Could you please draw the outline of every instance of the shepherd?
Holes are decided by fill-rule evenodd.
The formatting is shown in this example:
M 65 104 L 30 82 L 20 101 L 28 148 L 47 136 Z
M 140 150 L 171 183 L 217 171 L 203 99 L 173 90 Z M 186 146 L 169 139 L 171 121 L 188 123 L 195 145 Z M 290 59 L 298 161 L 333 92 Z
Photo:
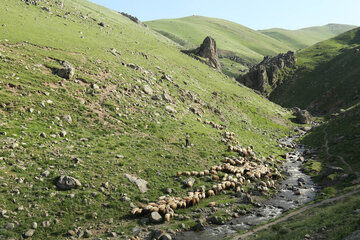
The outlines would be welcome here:
M 190 137 L 189 133 L 186 133 L 186 137 L 185 141 L 186 143 L 186 147 L 190 147 Z

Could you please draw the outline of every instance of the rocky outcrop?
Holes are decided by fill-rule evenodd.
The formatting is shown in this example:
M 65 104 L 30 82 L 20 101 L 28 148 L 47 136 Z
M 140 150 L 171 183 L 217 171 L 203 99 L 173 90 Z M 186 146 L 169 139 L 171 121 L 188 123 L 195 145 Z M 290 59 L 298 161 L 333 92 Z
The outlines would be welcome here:
M 219 71 L 221 71 L 221 66 L 219 60 L 216 42 L 212 37 L 208 36 L 204 40 L 200 47 L 196 49 L 183 51 L 185 53 L 190 55 L 194 55 L 199 57 L 201 58 L 196 58 L 199 60 L 204 62 L 208 65 L 214 68 Z
M 306 110 L 302 110 L 298 108 L 295 108 L 293 109 L 294 115 L 296 118 L 297 123 L 304 124 L 311 124 L 312 120 L 312 117 L 310 113 Z
M 294 52 L 290 51 L 289 52 L 272 57 L 266 56 L 262 62 L 252 67 L 247 74 L 238 77 L 237 81 L 243 84 L 248 87 L 258 91 L 263 95 L 268 96 L 274 88 L 276 88 L 282 80 L 280 74 L 281 70 L 286 68 L 291 69 L 296 69 L 296 58 Z
M 131 15 L 124 12 L 121 12 L 119 13 L 126 17 L 130 19 L 131 21 L 135 22 L 135 23 L 145 27 L 147 27 L 147 25 L 142 22 L 136 17 Z

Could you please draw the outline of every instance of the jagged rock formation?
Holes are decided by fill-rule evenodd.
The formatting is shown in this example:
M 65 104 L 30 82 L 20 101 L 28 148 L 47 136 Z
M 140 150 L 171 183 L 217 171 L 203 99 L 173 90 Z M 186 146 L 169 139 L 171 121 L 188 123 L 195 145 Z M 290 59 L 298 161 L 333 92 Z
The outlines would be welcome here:
M 281 70 L 286 68 L 295 69 L 296 67 L 296 58 L 294 52 L 290 51 L 289 52 L 272 57 L 266 56 L 262 62 L 252 67 L 247 74 L 238 77 L 237 81 L 243 84 L 248 87 L 258 91 L 263 95 L 268 96 L 271 92 L 281 81 L 280 74 Z
M 302 110 L 298 108 L 294 108 L 293 110 L 295 118 L 296 116 L 296 121 L 301 124 L 311 124 L 312 120 L 312 117 L 310 113 L 306 110 Z
M 147 25 L 142 22 L 136 17 L 124 12 L 119 12 L 119 13 L 128 18 L 132 21 L 142 26 L 147 27 Z
M 182 51 L 185 53 L 189 54 L 193 54 L 202 58 L 203 59 L 197 58 L 197 59 L 201 61 L 203 61 L 208 65 L 214 68 L 219 71 L 221 71 L 221 66 L 219 60 L 216 42 L 212 37 L 208 36 L 204 40 L 200 47 L 196 49 L 188 51 Z

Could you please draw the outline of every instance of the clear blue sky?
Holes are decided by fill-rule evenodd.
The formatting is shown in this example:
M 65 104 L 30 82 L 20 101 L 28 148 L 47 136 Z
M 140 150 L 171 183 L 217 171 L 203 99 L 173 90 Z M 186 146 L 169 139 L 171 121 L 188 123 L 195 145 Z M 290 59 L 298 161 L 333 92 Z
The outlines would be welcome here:
M 180 0 L 90 0 L 90 1 L 117 11 L 122 11 L 138 17 L 141 21 L 145 21 L 168 18 L 178 18 L 193 15 L 197 15 L 227 19 L 257 30 L 275 27 L 294 29 L 305 27 L 323 25 L 330 23 L 336 23 L 360 25 L 360 0 Z

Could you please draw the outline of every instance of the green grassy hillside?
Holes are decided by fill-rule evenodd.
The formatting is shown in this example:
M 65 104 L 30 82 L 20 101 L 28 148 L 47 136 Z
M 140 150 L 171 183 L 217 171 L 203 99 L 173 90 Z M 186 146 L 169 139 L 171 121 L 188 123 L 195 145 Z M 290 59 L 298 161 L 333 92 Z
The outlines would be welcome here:
M 359 80 L 360 76 L 360 71 L 359 67 L 360 61 L 360 54 L 358 50 L 360 47 L 360 28 L 358 28 L 347 32 L 329 40 L 318 43 L 313 46 L 300 51 L 296 55 L 298 69 L 293 76 L 287 77 L 283 84 L 276 88 L 270 96 L 270 99 L 284 106 L 289 107 L 296 106 L 302 108 L 307 108 L 315 113 L 322 114 L 338 110 L 340 108 L 346 108 L 355 104 L 360 101 L 360 84 Z
M 199 46 L 205 38 L 207 36 L 211 36 L 217 41 L 217 46 L 220 50 L 222 56 L 238 56 L 246 63 L 254 64 L 262 60 L 265 55 L 275 55 L 281 52 L 285 52 L 290 49 L 289 47 L 279 41 L 241 25 L 230 21 L 199 16 L 184 17 L 186 18 L 157 20 L 146 22 L 147 25 L 154 30 L 164 35 L 185 48 L 194 48 Z M 221 62 L 223 64 L 225 72 L 230 70 L 233 74 L 235 76 L 239 75 L 239 64 L 232 62 L 232 64 L 236 64 L 236 68 L 232 67 L 224 58 Z
M 293 126 L 288 120 L 289 112 L 205 65 L 183 54 L 163 37 L 146 28 L 136 24 L 118 13 L 82 0 L 46 1 L 3 0 L 0 7 L 0 194 L 0 238 L 18 238 L 29 229 L 33 222 L 39 223 L 33 239 L 61 239 L 70 230 L 69 235 L 88 229 L 93 236 L 111 236 L 110 232 L 121 233 L 126 239 L 135 234 L 132 230 L 136 225 L 151 231 L 153 225 L 141 225 L 139 219 L 130 217 L 131 205 L 154 201 L 163 194 L 164 188 L 173 188 L 176 196 L 184 196 L 188 190 L 181 187 L 180 181 L 176 175 L 177 171 L 199 171 L 221 163 L 225 156 L 232 156 L 226 145 L 220 142 L 224 131 L 234 132 L 241 146 L 253 146 L 258 156 L 277 156 L 284 153 L 277 145 L 277 139 L 289 134 Z M 58 191 L 54 183 L 61 174 L 77 178 L 83 184 L 80 188 L 67 191 Z M 68 80 L 54 74 L 64 59 L 75 67 L 75 76 Z M 148 182 L 149 192 L 142 193 L 124 177 L 125 173 L 136 175 Z M 256 44 L 252 42 L 254 58 L 281 49 L 273 40 L 265 37 L 268 50 L 256 52 Z M 204 123 L 204 119 L 226 126 L 225 130 L 218 130 Z M 195 187 L 213 185 L 203 179 L 196 179 Z M 190 134 L 191 148 L 184 148 L 186 132 Z M 165 224 L 165 228 L 177 228 L 179 222 Z M 196 213 L 189 209 L 183 213 L 191 217 Z M 218 202 L 231 196 L 224 195 L 217 197 Z
M 324 26 L 312 27 L 295 30 L 290 30 L 277 28 L 262 30 L 260 32 L 277 40 L 283 43 L 288 46 L 292 49 L 302 49 L 310 46 L 317 43 L 331 38 L 350 30 L 351 30 L 357 27 L 352 25 L 336 24 L 329 24 Z

